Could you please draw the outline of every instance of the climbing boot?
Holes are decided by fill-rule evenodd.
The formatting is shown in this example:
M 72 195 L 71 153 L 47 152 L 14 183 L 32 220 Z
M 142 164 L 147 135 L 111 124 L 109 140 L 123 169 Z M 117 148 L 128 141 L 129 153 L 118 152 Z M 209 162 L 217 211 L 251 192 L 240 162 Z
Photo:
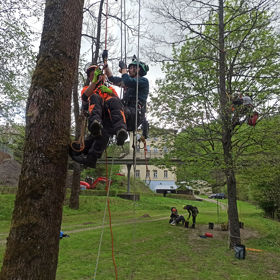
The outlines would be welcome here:
M 74 161 L 76 156 L 77 157 L 78 156 L 79 157 L 82 153 L 83 152 L 79 151 L 80 149 L 80 145 L 76 143 L 73 143 L 72 146 L 70 144 L 69 147 L 68 152 L 70 156 Z M 74 148 L 75 150 L 72 149 Z
M 101 135 L 101 131 L 103 127 L 101 123 L 97 120 L 95 120 L 90 124 L 89 129 L 90 131 L 93 136 L 96 137 Z
M 97 158 L 95 155 L 88 154 L 86 158 L 83 163 L 85 166 L 93 168 L 96 168 Z
M 127 138 L 128 136 L 127 132 L 126 130 L 122 128 L 123 129 L 118 130 L 117 135 L 116 133 L 117 144 L 118 146 L 122 146 Z

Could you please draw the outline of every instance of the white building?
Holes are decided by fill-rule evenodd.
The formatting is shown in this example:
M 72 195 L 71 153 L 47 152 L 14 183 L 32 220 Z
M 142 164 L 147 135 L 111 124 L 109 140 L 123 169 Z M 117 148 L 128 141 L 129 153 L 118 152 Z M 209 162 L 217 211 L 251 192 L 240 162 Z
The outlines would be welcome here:
M 135 177 L 145 182 L 149 186 L 151 190 L 155 191 L 158 189 L 175 190 L 177 187 L 175 183 L 176 182 L 176 178 L 175 169 L 174 171 L 166 169 L 162 169 L 156 166 L 152 165 L 143 165 L 137 164 L 137 159 L 141 160 L 145 159 L 144 146 L 142 142 L 138 142 L 136 149 L 136 166 Z M 150 159 L 163 157 L 164 154 L 168 152 L 168 150 L 163 144 L 163 148 L 159 148 L 160 139 L 154 137 L 146 139 L 146 148 L 147 146 L 146 158 Z M 123 165 L 121 172 L 127 176 L 128 173 L 127 166 Z M 130 154 L 133 154 L 132 141 L 130 141 Z M 134 176 L 133 167 L 129 175 L 132 177 Z

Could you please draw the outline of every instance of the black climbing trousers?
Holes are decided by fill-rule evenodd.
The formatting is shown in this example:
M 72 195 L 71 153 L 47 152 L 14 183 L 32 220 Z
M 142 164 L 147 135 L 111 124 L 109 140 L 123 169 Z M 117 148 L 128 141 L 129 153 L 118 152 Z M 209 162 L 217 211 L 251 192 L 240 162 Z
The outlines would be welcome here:
M 127 128 L 126 123 L 126 119 L 124 113 L 124 108 L 122 103 L 120 99 L 116 97 L 111 97 L 104 101 L 100 95 L 94 94 L 90 97 L 89 112 L 90 114 L 88 120 L 88 127 L 90 128 L 93 121 L 96 120 L 101 124 L 102 124 L 104 128 L 108 133 L 110 135 L 116 134 L 118 130 L 122 128 L 126 130 Z

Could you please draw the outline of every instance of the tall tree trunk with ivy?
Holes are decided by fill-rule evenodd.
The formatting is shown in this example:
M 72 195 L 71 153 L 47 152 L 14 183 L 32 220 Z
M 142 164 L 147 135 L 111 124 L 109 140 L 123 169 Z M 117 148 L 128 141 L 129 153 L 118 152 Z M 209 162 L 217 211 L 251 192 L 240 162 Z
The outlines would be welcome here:
M 0 276 L 1 280 L 32 279 L 48 280 L 55 279 L 58 259 L 59 243 L 59 235 L 62 217 L 62 209 L 64 197 L 68 155 L 67 151 L 69 138 L 71 95 L 80 37 L 83 13 L 83 0 L 47 0 L 46 3 L 43 30 L 37 64 L 32 79 L 26 110 L 26 134 L 22 169 L 12 219 L 10 232 L 7 242 L 7 246 Z

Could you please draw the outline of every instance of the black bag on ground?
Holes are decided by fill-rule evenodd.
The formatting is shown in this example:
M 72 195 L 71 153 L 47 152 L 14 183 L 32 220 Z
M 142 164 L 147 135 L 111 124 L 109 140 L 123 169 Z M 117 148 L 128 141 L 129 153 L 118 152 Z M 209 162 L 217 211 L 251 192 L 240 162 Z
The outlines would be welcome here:
M 234 246 L 235 253 L 235 257 L 239 259 L 245 259 L 246 251 L 246 250 L 245 246 L 240 244 L 241 245 L 238 245 Z

